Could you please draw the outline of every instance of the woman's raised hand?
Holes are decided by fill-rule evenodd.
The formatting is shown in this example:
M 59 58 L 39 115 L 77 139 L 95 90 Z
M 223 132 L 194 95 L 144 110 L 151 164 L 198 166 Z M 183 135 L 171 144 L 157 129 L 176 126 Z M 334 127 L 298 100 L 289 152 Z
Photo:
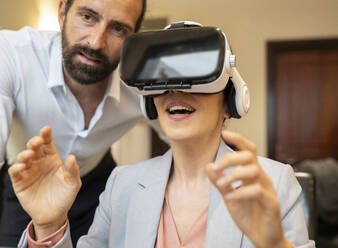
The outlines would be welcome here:
M 289 241 L 284 237 L 281 221 L 279 201 L 276 191 L 272 182 L 266 173 L 262 169 L 257 160 L 256 148 L 254 144 L 239 134 L 227 131 L 222 132 L 223 140 L 227 143 L 236 146 L 239 151 L 226 154 L 214 162 L 207 165 L 206 170 L 211 182 L 215 185 L 222 195 L 225 203 L 233 219 L 237 225 L 255 245 L 257 247 L 293 247 Z M 241 186 L 235 189 L 232 184 L 237 181 L 241 181 Z M 223 172 L 226 169 L 237 165 L 241 165 L 226 173 Z
M 39 240 L 58 230 L 67 221 L 67 214 L 81 186 L 81 180 L 79 174 L 79 169 L 74 156 L 70 155 L 66 159 L 64 167 L 55 147 L 51 128 L 47 126 L 40 130 L 40 136 L 36 136 L 30 139 L 27 143 L 27 149 L 18 154 L 16 163 L 9 168 L 9 174 L 17 197 L 25 211 L 29 214 L 33 221 L 36 237 Z

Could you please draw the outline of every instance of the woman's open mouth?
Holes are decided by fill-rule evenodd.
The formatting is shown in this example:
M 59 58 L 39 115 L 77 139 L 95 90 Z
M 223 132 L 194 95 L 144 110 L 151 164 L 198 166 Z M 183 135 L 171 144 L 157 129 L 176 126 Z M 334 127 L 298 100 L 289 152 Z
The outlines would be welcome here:
M 186 118 L 192 115 L 192 114 L 197 110 L 190 106 L 190 105 L 182 103 L 171 103 L 173 104 L 169 104 L 166 110 L 169 115 L 169 117 L 175 120 L 181 120 Z

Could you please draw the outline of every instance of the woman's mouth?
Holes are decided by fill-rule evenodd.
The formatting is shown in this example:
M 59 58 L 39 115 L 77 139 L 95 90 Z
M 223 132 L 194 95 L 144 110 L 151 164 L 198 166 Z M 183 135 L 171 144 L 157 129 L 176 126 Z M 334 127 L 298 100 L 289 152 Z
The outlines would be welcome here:
M 191 106 L 187 104 L 179 103 L 172 103 L 174 104 L 169 104 L 169 105 L 166 109 L 166 111 L 169 115 L 169 117 L 175 120 L 181 120 L 187 118 L 193 114 L 196 110 Z

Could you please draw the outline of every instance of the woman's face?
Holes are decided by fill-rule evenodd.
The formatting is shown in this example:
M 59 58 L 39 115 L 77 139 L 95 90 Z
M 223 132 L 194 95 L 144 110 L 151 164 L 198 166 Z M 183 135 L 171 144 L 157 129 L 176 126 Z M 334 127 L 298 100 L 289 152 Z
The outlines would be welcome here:
M 212 94 L 192 94 L 179 91 L 170 91 L 169 93 L 154 98 L 154 102 L 157 110 L 160 123 L 163 130 L 171 141 L 181 141 L 195 138 L 212 137 L 220 135 L 224 119 L 227 116 L 223 102 L 223 92 Z

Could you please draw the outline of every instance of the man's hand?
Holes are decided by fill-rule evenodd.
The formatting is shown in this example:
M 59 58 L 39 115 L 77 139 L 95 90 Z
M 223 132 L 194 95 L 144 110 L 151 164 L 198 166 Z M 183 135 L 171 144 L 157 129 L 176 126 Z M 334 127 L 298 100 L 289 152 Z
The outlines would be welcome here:
M 281 221 L 279 201 L 272 182 L 260 166 L 257 160 L 256 148 L 253 143 L 237 133 L 233 133 L 228 131 L 223 131 L 222 136 L 225 142 L 237 147 L 239 151 L 226 154 L 213 163 L 207 164 L 206 170 L 211 181 L 218 189 L 223 196 L 224 201 L 233 219 L 237 225 L 249 238 L 254 243 L 256 247 L 293 247 L 285 237 L 283 233 Z M 235 189 L 232 184 L 237 181 L 241 181 L 241 186 Z M 224 170 L 240 164 L 225 175 Z
M 79 169 L 74 156 L 70 155 L 66 159 L 64 168 L 61 160 L 56 150 L 52 136 L 51 128 L 47 126 L 40 130 L 40 136 L 33 137 L 27 143 L 27 149 L 21 152 L 17 157 L 17 163 L 11 166 L 8 171 L 17 197 L 25 211 L 32 217 L 37 240 L 39 240 L 49 235 L 59 229 L 67 221 L 67 214 L 81 186 L 81 180 L 79 174 Z

